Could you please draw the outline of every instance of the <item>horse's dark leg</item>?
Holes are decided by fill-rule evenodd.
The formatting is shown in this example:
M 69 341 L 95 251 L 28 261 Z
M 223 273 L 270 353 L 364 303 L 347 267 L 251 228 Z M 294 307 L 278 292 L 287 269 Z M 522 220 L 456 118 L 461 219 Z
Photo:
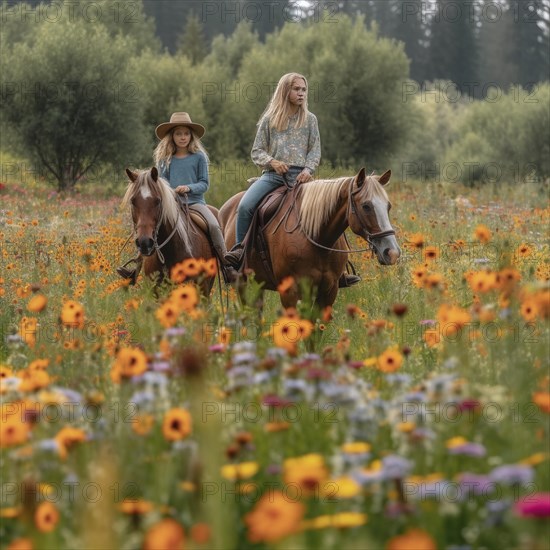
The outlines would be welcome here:
M 299 297 L 298 289 L 293 284 L 293 287 L 289 289 L 280 295 L 281 303 L 284 309 L 291 308 L 295 308 L 297 304 Z
M 333 280 L 331 286 L 321 285 L 319 288 L 316 298 L 315 303 L 321 312 L 325 307 L 333 305 L 336 299 L 338 291 L 338 282 Z

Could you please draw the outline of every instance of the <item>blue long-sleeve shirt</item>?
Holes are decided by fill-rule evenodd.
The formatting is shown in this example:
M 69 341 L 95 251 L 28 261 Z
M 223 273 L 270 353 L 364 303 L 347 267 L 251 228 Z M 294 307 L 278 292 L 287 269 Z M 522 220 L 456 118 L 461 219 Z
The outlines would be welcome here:
M 208 165 L 205 155 L 201 152 L 197 152 L 189 155 L 183 158 L 173 157 L 168 167 L 163 162 L 158 168 L 161 177 L 167 180 L 174 189 L 181 185 L 187 185 L 191 190 L 187 193 L 188 203 L 191 204 L 199 203 L 206 204 L 204 194 L 209 187 Z

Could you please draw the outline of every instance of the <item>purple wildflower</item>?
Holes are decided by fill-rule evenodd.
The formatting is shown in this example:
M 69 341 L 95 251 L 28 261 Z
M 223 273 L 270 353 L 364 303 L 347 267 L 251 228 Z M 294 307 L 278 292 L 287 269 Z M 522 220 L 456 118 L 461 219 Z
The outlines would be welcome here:
M 500 466 L 491 471 L 490 475 L 490 479 L 495 482 L 505 485 L 525 485 L 531 482 L 534 477 L 534 472 L 532 467 L 527 465 L 520 465 L 514 464 L 512 465 L 506 465 Z

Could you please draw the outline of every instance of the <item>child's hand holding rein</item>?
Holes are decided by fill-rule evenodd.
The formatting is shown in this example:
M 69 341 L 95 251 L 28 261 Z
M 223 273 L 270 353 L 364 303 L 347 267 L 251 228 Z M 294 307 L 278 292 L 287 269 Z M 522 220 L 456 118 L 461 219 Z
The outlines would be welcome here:
M 176 186 L 175 191 L 176 193 L 181 195 L 184 194 L 188 193 L 190 191 L 190 187 L 183 185 L 182 187 L 181 185 L 177 187 Z
M 286 173 L 289 169 L 288 165 L 285 163 L 281 161 L 275 160 L 277 159 L 272 159 L 270 162 L 271 167 L 274 169 L 277 174 L 282 175 Z
M 310 172 L 307 168 L 304 168 L 296 178 L 296 182 L 297 184 L 306 183 L 312 180 L 313 180 L 313 178 Z

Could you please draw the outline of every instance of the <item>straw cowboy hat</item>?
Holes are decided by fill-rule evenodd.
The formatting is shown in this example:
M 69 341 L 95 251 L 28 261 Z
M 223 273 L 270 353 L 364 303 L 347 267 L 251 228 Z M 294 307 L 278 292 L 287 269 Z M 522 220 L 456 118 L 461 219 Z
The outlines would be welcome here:
M 193 122 L 187 112 L 176 112 L 171 115 L 170 122 L 163 123 L 158 126 L 155 131 L 156 135 L 159 139 L 163 139 L 172 128 L 179 126 L 185 126 L 190 127 L 197 137 L 200 138 L 205 134 L 205 128 L 201 125 Z

